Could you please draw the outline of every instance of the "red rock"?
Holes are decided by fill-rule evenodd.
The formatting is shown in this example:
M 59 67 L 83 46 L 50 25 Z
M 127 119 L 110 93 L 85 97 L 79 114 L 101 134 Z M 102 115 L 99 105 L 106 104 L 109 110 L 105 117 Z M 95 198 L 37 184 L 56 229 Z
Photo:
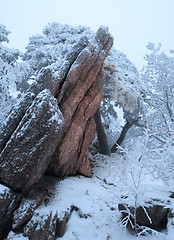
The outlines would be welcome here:
M 101 74 L 101 70 L 105 59 L 113 43 L 113 39 L 106 29 L 100 28 L 94 37 L 85 49 L 81 51 L 75 62 L 71 67 L 58 96 L 58 103 L 65 120 L 65 129 L 62 140 L 56 150 L 48 169 L 48 173 L 58 176 L 64 176 L 78 173 L 82 173 L 85 175 L 90 176 L 90 170 L 88 158 L 87 159 L 88 148 L 92 140 L 92 134 L 86 135 L 86 129 L 90 120 L 94 115 L 101 102 L 103 95 L 103 79 Z M 89 127 L 92 129 L 91 133 L 94 134 L 94 123 Z

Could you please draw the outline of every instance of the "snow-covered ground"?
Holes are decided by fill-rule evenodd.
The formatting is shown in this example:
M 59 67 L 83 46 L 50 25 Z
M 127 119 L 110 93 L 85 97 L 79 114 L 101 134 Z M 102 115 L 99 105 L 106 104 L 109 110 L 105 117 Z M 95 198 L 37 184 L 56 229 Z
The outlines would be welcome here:
M 136 236 L 128 232 L 121 224 L 121 215 L 118 209 L 118 204 L 124 201 L 124 196 L 127 196 L 126 201 L 131 204 L 135 204 L 135 198 L 137 205 L 144 204 L 145 201 L 149 201 L 151 198 L 155 199 L 159 199 L 166 205 L 172 204 L 168 197 L 172 189 L 167 186 L 162 180 L 152 179 L 152 176 L 139 161 L 130 161 L 122 155 L 112 154 L 110 157 L 98 154 L 90 160 L 93 167 L 93 173 L 91 178 L 87 178 L 82 176 L 69 177 L 57 182 L 54 186 L 54 196 L 46 207 L 41 205 L 37 210 L 39 212 L 46 213 L 51 211 L 55 213 L 57 211 L 60 216 L 72 206 L 75 206 L 78 210 L 72 212 L 68 222 L 66 231 L 63 237 L 58 239 L 67 240 L 124 240 L 131 240 L 136 239 Z M 170 226 L 169 225 L 170 231 L 166 231 L 162 233 L 154 232 L 154 235 L 142 236 L 139 237 L 140 240 L 162 240 L 174 240 L 174 227 Z M 10 232 L 13 240 L 26 240 L 29 238 L 25 238 L 21 235 L 14 235 Z
M 138 173 L 139 178 L 131 171 L 132 164 L 122 157 L 117 155 L 113 155 L 110 157 L 106 157 L 102 155 L 99 155 L 95 158 L 92 178 L 76 177 L 67 178 L 63 181 L 61 181 L 57 189 L 57 193 L 55 199 L 57 203 L 59 211 L 66 208 L 71 205 L 77 206 L 83 214 L 87 215 L 87 218 L 80 218 L 79 213 L 74 210 L 67 224 L 67 230 L 65 234 L 62 238 L 64 240 L 78 240 L 76 239 L 91 240 L 96 239 L 103 240 L 107 239 L 120 240 L 124 239 L 127 240 L 136 239 L 136 237 L 124 229 L 120 223 L 121 216 L 118 210 L 118 205 L 121 201 L 121 197 L 127 194 L 132 204 L 135 200 L 134 190 L 137 185 L 137 195 L 138 201 L 141 200 L 140 204 L 152 198 L 158 198 L 167 203 L 169 192 L 168 194 L 169 188 L 161 181 L 151 181 L 146 171 L 145 175 L 142 170 L 141 177 Z M 174 239 L 174 236 L 170 237 L 162 233 L 154 234 L 150 236 L 142 236 L 138 239 L 146 240 L 155 239 L 163 239 L 170 240 Z M 136 169 L 138 170 L 138 165 Z

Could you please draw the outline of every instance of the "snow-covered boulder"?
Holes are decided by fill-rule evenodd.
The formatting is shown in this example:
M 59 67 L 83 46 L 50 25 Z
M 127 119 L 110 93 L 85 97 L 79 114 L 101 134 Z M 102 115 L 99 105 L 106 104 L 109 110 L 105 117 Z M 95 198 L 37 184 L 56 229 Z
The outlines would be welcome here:
M 122 218 L 125 219 L 129 219 L 130 225 L 130 226 L 133 230 L 134 228 L 138 230 L 138 231 L 142 231 L 144 227 L 148 227 L 150 229 L 154 229 L 160 231 L 164 229 L 166 229 L 168 220 L 168 215 L 170 211 L 170 209 L 168 208 L 163 204 L 159 202 L 158 204 L 153 203 L 148 206 L 139 206 L 136 208 L 131 206 L 127 206 L 123 204 L 119 204 L 118 208 L 122 213 Z M 136 223 L 136 227 L 135 225 Z
M 36 97 L 32 104 L 28 109 L 20 122 L 18 126 L 7 143 L 0 156 L 0 177 L 1 181 L 9 186 L 14 189 L 20 189 L 21 191 L 25 191 L 29 190 L 32 186 L 38 182 L 46 171 L 56 147 L 59 143 L 63 128 L 63 117 L 60 111 L 55 98 L 51 94 L 49 90 L 45 89 Z

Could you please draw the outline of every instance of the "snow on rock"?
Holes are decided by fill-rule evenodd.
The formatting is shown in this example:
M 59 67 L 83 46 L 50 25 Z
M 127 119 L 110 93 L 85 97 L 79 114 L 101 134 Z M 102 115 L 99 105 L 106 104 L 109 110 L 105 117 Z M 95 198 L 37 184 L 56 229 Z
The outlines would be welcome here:
M 6 240 L 28 240 L 28 237 L 24 237 L 23 234 L 16 234 L 12 231 L 8 234 L 8 238 L 7 236 Z
M 46 193 L 46 191 L 43 186 L 38 185 L 37 187 L 33 187 L 25 196 L 21 201 L 18 208 L 15 211 L 13 215 L 12 228 L 12 230 L 17 231 L 23 226 L 28 223 L 28 222 L 31 218 L 32 217 L 34 212 L 45 199 Z
M 0 239 L 3 239 L 8 233 L 11 228 L 11 218 L 12 220 L 13 213 L 18 204 L 20 197 L 20 195 L 15 193 L 7 187 L 3 186 L 5 185 L 0 184 Z
M 52 95 L 54 96 L 56 95 L 59 83 L 59 81 L 56 81 L 58 80 L 54 78 L 52 72 L 49 67 L 48 67 L 40 70 L 36 76 L 34 82 L 33 82 L 28 90 L 28 92 L 31 92 L 36 95 L 35 96 L 45 89 L 49 89 Z
M 23 191 L 29 190 L 34 184 L 38 182 L 46 171 L 56 147 L 58 144 L 62 133 L 63 127 L 63 117 L 58 107 L 56 99 L 52 96 L 49 90 L 45 89 L 40 93 L 37 96 L 30 107 L 29 107 L 12 136 L 1 153 L 0 158 L 1 159 L 0 166 L 0 177 L 1 181 L 7 184 L 14 189 L 19 189 Z
M 52 212 L 49 213 L 51 214 L 40 214 L 34 213 L 33 217 L 29 223 L 28 223 L 24 229 L 24 236 L 29 236 L 27 237 L 31 240 L 44 239 L 54 240 L 55 239 L 56 231 L 57 215 L 52 215 Z
M 26 111 L 32 102 L 33 98 L 33 96 L 30 92 L 28 93 L 27 93 L 21 98 L 17 100 L 13 107 L 8 116 L 0 125 L 0 152 L 1 152 L 10 138 L 12 134 L 15 130 L 20 121 L 24 115 Z

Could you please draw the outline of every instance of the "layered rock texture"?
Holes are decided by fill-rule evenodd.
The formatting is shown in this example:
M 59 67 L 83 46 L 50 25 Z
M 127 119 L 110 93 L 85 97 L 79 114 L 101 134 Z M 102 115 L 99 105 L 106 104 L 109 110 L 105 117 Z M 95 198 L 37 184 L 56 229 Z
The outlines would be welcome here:
M 1 239 L 5 237 L 13 222 L 13 230 L 22 231 L 31 239 L 55 239 L 56 236 L 62 236 L 63 221 L 65 221 L 69 213 L 65 214 L 64 220 L 60 220 L 56 213 L 51 213 L 41 216 L 37 215 L 35 211 L 42 201 L 46 201 L 44 186 L 40 194 L 36 188 L 43 178 L 44 174 L 54 175 L 60 177 L 69 175 L 82 174 L 89 177 L 91 173 L 91 169 L 88 157 L 88 148 L 93 138 L 96 126 L 93 117 L 103 97 L 103 79 L 102 70 L 103 64 L 113 44 L 113 39 L 106 28 L 101 27 L 93 37 L 89 40 L 81 39 L 67 55 L 54 76 L 49 68 L 43 68 L 38 74 L 35 81 L 23 98 L 21 98 L 12 110 L 5 122 L 0 125 L 0 182 L 11 189 L 8 195 L 2 198 L 8 203 L 4 205 L 4 212 L 8 212 L 8 216 L 6 220 L 2 219 L 2 226 L 9 222 L 8 229 L 0 229 Z M 12 222 L 12 216 L 16 208 L 14 217 Z M 23 216 L 19 217 L 21 212 L 24 212 Z M 34 215 L 35 223 L 31 220 Z M 43 224 L 43 228 L 37 227 Z M 21 201 L 20 196 L 24 196 Z M 36 194 L 32 194 L 33 190 Z

